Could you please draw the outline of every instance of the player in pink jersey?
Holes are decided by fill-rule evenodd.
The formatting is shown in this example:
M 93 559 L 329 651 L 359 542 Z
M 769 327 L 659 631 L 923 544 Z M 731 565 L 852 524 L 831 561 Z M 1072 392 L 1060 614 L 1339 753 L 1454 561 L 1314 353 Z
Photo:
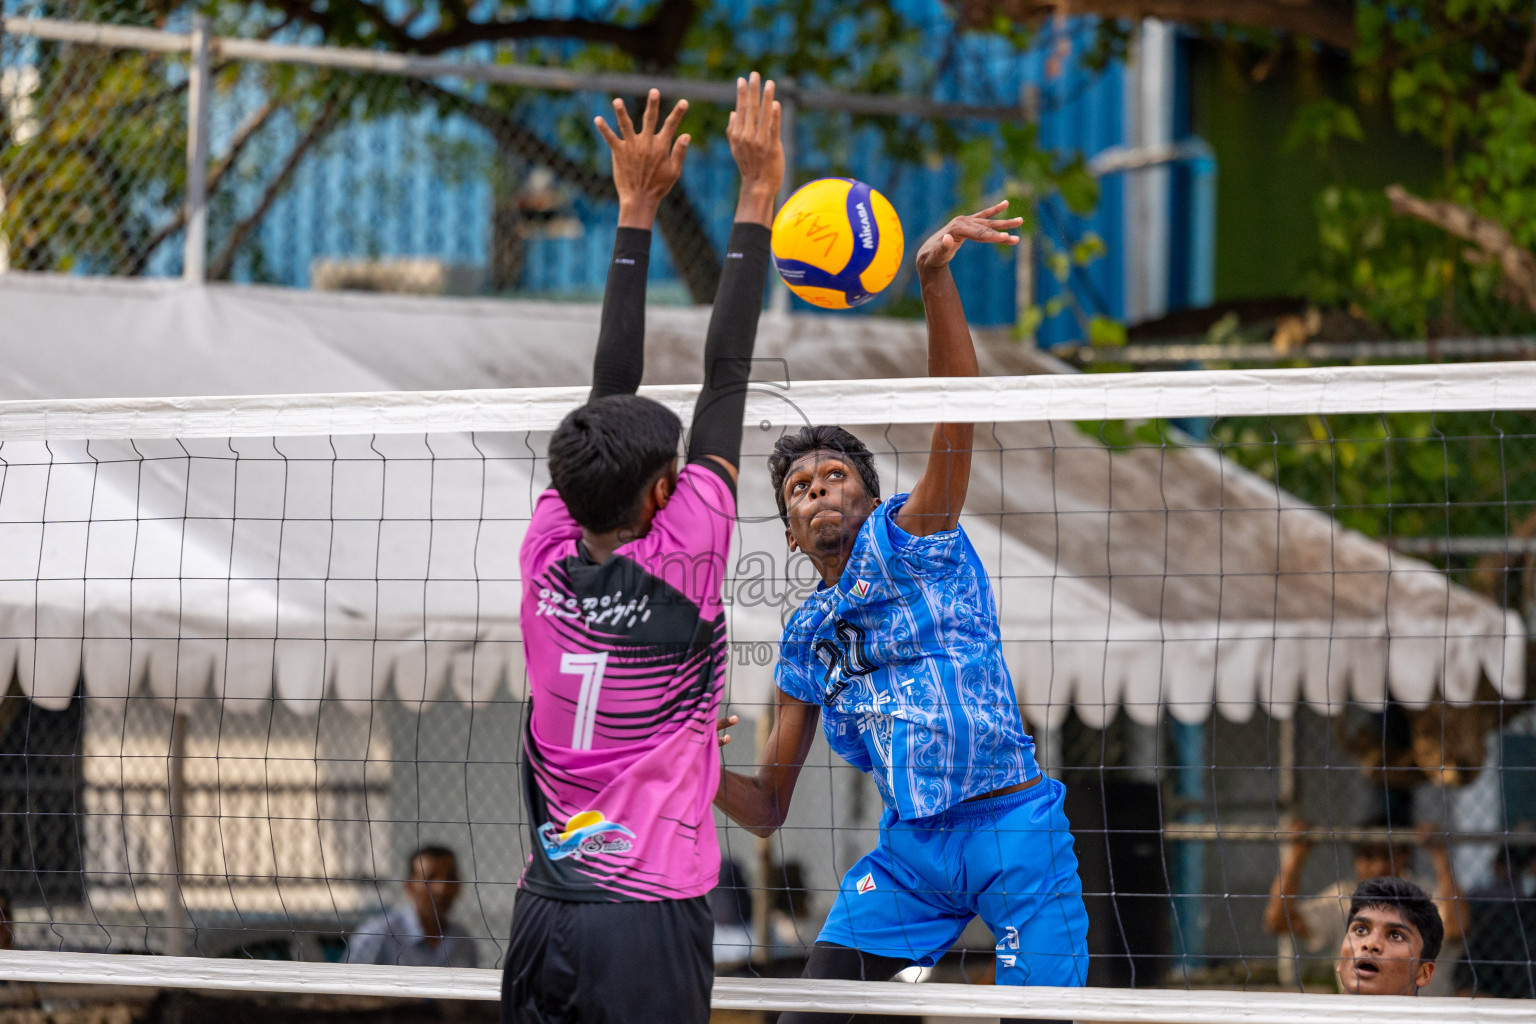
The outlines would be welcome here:
M 713 922 L 705 897 L 718 880 L 720 857 L 711 805 L 720 779 L 714 729 L 726 654 L 721 589 L 733 523 L 746 387 L 770 256 L 769 228 L 784 169 L 774 84 L 741 79 L 727 137 L 742 177 L 741 193 L 705 345 L 704 376 L 682 471 L 675 467 L 681 424 L 671 410 L 635 394 L 643 372 L 644 297 L 651 228 L 658 206 L 680 175 L 689 137 L 676 135 L 687 101 L 680 102 L 658 129 L 660 94 L 652 90 L 638 131 L 617 99 L 618 133 L 597 119 L 611 150 L 620 211 L 589 401 L 566 417 L 548 444 L 552 488 L 539 496 L 521 552 L 522 622 L 530 693 L 523 778 L 534 848 L 518 891 L 503 982 L 501 1021 L 534 1024 L 574 1021 L 708 1021 Z

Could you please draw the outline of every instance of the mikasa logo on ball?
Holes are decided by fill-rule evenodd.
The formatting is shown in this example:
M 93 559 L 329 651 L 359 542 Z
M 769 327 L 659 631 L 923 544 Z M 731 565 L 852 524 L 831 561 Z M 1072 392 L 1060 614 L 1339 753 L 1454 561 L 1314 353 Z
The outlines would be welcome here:
M 854 205 L 861 223 L 859 236 L 862 246 L 866 249 L 874 248 L 874 239 L 871 221 L 866 203 L 861 202 Z

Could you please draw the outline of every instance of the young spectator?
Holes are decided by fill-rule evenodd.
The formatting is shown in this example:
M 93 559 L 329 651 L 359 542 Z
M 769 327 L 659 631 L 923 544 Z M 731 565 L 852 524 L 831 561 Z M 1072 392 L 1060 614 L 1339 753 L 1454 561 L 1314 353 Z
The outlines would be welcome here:
M 1356 995 L 1417 995 L 1433 980 L 1445 929 L 1436 905 L 1420 887 L 1401 877 L 1386 876 L 1363 880 L 1352 893 L 1346 930 L 1335 969 L 1343 993 Z
M 1329 949 L 1337 949 L 1348 919 L 1347 913 L 1355 887 L 1364 880 L 1382 877 L 1406 878 L 1422 888 L 1429 888 L 1408 873 L 1411 849 L 1384 841 L 1357 842 L 1353 852 L 1353 878 L 1339 880 L 1310 896 L 1300 894 L 1302 874 L 1313 848 L 1305 821 L 1292 825 L 1292 840 L 1271 888 L 1264 915 L 1264 928 L 1270 933 L 1290 939 L 1297 954 L 1309 958 L 1323 958 Z M 1445 844 L 1427 841 L 1425 847 L 1435 875 L 1433 900 L 1445 925 L 1444 962 L 1433 995 L 1450 995 L 1452 969 L 1458 955 L 1461 932 L 1457 908 L 1463 897 L 1455 881 Z M 1386 828 L 1386 820 L 1376 820 L 1364 828 Z

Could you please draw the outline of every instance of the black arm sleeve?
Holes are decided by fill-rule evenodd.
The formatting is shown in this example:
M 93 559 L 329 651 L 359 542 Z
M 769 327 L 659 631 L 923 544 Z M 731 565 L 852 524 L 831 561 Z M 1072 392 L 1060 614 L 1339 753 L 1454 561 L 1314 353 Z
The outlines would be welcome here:
M 754 223 L 736 223 L 732 230 L 714 304 L 704 352 L 704 385 L 696 406 L 688 449 L 688 460 L 693 463 L 713 454 L 734 465 L 739 463 L 747 388 L 770 257 L 770 229 Z
M 618 227 L 616 234 L 612 259 L 607 278 L 589 402 L 611 395 L 635 393 L 643 377 L 646 285 L 652 232 L 645 229 Z

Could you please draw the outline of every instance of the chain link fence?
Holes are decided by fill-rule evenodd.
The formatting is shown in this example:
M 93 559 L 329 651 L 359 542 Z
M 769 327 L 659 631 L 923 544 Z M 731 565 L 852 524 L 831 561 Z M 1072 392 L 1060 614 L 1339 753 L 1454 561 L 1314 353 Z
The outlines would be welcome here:
M 524 65 L 435 61 L 361 51 L 212 38 L 205 27 L 182 33 L 13 18 L 0 43 L 0 177 L 6 196 L 0 224 L 9 269 L 120 275 L 178 276 L 303 287 L 592 300 L 600 296 L 617 211 L 604 149 L 590 122 L 610 115 L 613 95 L 638 105 L 650 80 L 640 76 L 568 73 Z M 933 160 L 934 140 L 915 114 L 984 132 L 1025 117 L 1024 107 L 988 107 L 896 97 L 804 92 L 782 82 L 792 183 L 832 174 L 863 179 L 893 198 L 913 245 L 961 206 L 967 189 L 953 159 Z M 660 80 L 667 105 L 684 95 L 692 102 L 684 127 L 697 140 L 683 178 L 658 213 L 654 302 L 710 302 L 736 199 L 736 171 L 723 137 L 733 84 Z M 980 323 L 1012 321 L 1018 284 L 1012 262 L 993 258 L 967 277 Z M 875 304 L 886 311 L 911 312 L 911 281 L 904 278 Z

